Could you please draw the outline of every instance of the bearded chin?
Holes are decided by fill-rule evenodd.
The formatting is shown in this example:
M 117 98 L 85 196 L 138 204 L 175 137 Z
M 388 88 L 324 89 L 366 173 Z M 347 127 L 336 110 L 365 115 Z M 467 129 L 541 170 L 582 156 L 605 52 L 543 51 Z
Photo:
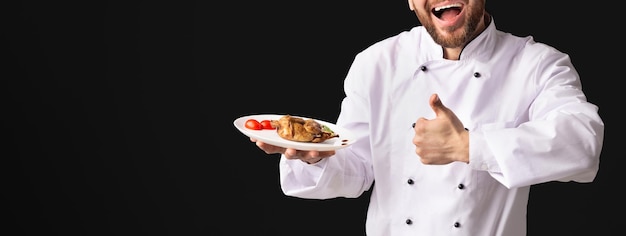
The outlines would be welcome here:
M 444 36 L 438 32 L 436 30 L 434 27 L 430 27 L 432 28 L 427 28 L 427 30 L 435 42 L 441 46 L 447 48 L 454 48 L 463 47 L 469 39 L 469 35 L 467 30 L 465 29 L 461 32 L 456 33 L 458 34 L 451 34 L 448 36 Z
M 424 24 L 424 26 L 435 42 L 443 47 L 448 48 L 456 48 L 465 46 L 468 43 L 476 36 L 476 30 L 481 19 L 483 18 L 479 15 L 475 14 L 471 14 L 467 16 L 469 20 L 467 25 L 464 25 L 460 32 L 453 32 L 459 28 L 451 28 L 445 29 L 449 34 L 445 36 L 439 33 L 434 25 L 430 24 Z

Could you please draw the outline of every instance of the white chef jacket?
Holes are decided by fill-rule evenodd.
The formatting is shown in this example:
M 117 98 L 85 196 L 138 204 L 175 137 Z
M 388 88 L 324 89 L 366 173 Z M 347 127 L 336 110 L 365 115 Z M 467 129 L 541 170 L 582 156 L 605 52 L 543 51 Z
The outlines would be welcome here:
M 357 139 L 353 145 L 336 151 L 336 155 L 311 165 L 298 160 L 288 160 L 282 157 L 279 165 L 282 190 L 286 195 L 309 199 L 350 198 L 358 197 L 373 186 L 367 217 L 366 230 L 368 236 L 423 235 L 431 236 L 446 235 L 486 236 L 491 235 L 526 236 L 526 216 L 530 185 L 552 181 L 592 182 L 598 170 L 600 153 L 603 141 L 604 125 L 597 112 L 598 108 L 586 100 L 579 77 L 568 56 L 547 45 L 535 42 L 531 36 L 520 37 L 497 30 L 493 19 L 487 29 L 465 47 L 459 60 L 444 60 L 441 46 L 437 45 L 423 27 L 419 26 L 374 44 L 357 55 L 345 79 L 345 96 L 336 124 L 354 133 Z M 442 103 L 454 112 L 469 131 L 469 164 L 458 162 L 445 165 L 423 165 L 412 142 L 415 132 L 411 126 L 419 117 L 434 118 L 434 114 L 428 102 L 432 93 L 438 93 Z

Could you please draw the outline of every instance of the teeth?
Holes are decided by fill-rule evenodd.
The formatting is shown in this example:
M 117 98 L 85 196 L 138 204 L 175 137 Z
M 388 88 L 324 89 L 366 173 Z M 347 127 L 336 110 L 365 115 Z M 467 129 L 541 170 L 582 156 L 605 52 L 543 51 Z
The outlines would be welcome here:
M 437 7 L 433 10 L 438 11 L 439 11 L 450 8 L 455 7 L 461 7 L 461 4 L 457 3 L 455 4 L 454 4 L 443 6 Z

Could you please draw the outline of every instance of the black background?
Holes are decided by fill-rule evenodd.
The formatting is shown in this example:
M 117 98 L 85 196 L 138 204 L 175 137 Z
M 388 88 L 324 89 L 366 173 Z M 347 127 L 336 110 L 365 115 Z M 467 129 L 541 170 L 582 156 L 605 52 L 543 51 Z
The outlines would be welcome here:
M 5 1 L 2 6 L 3 72 L 2 77 L 4 154 L 2 160 L 5 231 L 14 230 L 14 235 L 184 235 L 363 235 L 368 195 L 357 199 L 305 200 L 283 196 L 278 183 L 277 156 L 265 154 L 234 128 L 232 122 L 240 116 L 262 113 L 290 113 L 334 121 L 339 110 L 343 79 L 355 54 L 371 44 L 417 25 L 417 20 L 403 0 L 231 2 L 227 3 L 211 1 L 186 2 L 182 1 Z M 532 186 L 528 217 L 528 235 L 590 235 L 619 229 L 624 196 L 620 194 L 622 154 L 616 155 L 618 127 L 615 110 L 608 102 L 623 102 L 614 85 L 623 77 L 617 60 L 608 59 L 624 54 L 609 46 L 622 46 L 614 34 L 617 15 L 605 8 L 601 13 L 582 3 L 567 1 L 551 1 L 551 6 L 544 6 L 545 1 L 488 1 L 487 6 L 499 28 L 517 35 L 533 35 L 536 41 L 547 43 L 570 55 L 581 76 L 589 100 L 599 106 L 606 130 L 600 170 L 594 183 L 548 183 Z

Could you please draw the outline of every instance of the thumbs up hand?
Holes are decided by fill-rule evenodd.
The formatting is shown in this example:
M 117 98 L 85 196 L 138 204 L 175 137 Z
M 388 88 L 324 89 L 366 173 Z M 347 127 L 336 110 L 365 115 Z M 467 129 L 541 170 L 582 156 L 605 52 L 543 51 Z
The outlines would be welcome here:
M 428 101 L 436 116 L 434 119 L 429 120 L 423 117 L 419 118 L 413 125 L 415 135 L 413 139 L 413 143 L 416 147 L 416 153 L 420 158 L 422 163 L 440 165 L 446 164 L 457 161 L 469 163 L 469 133 L 455 114 L 451 110 L 444 106 L 437 94 L 433 94 Z

